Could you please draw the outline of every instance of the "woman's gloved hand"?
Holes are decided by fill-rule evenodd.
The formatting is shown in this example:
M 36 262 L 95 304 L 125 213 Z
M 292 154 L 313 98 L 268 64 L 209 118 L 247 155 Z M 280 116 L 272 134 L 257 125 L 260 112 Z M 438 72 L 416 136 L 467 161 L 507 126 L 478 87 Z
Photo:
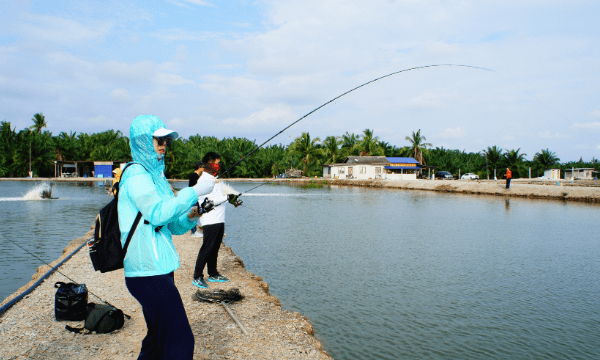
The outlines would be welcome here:
M 206 174 L 210 176 L 208 176 L 201 180 L 198 180 L 198 183 L 195 185 L 193 187 L 196 192 L 197 196 L 201 197 L 199 196 L 205 195 L 211 193 L 214 187 L 215 183 L 215 177 Z

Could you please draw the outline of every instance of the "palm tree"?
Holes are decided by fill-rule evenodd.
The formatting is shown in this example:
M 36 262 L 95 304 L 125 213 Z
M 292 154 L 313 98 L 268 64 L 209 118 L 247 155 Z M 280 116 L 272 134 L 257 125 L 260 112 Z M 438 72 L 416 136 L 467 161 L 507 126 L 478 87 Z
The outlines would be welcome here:
M 358 149 L 360 138 L 361 137 L 356 135 L 353 133 L 351 134 L 347 132 L 342 136 L 342 149 L 344 149 L 344 153 L 346 156 L 353 155 L 358 155 Z
M 30 130 L 34 130 L 39 134 L 43 128 L 47 128 L 47 123 L 45 119 L 45 116 L 41 113 L 36 113 L 32 119 L 33 123 L 35 124 L 29 127 Z
M 432 146 L 432 143 L 425 143 L 426 138 L 420 134 L 420 129 L 415 133 L 413 130 L 412 137 L 408 136 L 405 139 L 411 143 L 411 152 L 414 159 L 425 165 L 422 151 L 428 146 Z
M 487 147 L 486 151 L 484 149 L 484 153 L 487 159 L 488 164 L 494 169 L 494 174 L 496 177 L 496 169 L 501 165 L 502 159 L 502 153 L 503 149 L 499 148 L 495 145 L 491 147 Z
M 551 152 L 547 147 L 547 149 L 543 149 L 539 152 L 534 155 L 534 157 L 533 161 L 539 164 L 544 170 L 556 165 L 560 162 L 560 158 L 557 157 L 555 152 Z
M 525 159 L 526 154 L 524 153 L 519 154 L 520 148 L 515 150 L 506 151 L 503 155 L 504 164 L 515 174 L 515 177 L 518 177 L 520 172 L 523 170 Z
M 324 148 L 326 155 L 326 161 L 330 161 L 332 163 L 336 163 L 340 156 L 340 150 L 339 145 L 342 143 L 339 137 L 333 136 L 328 136 L 323 142 Z
M 359 145 L 362 154 L 370 156 L 373 155 L 384 155 L 384 150 L 379 147 L 379 137 L 373 135 L 373 131 L 369 129 L 365 129 L 363 132 L 363 135 Z
M 304 163 L 304 172 L 307 177 L 308 175 L 308 170 L 310 166 L 314 159 L 319 155 L 321 151 L 317 146 L 320 142 L 320 140 L 318 137 L 311 140 L 310 134 L 307 132 L 303 132 L 301 136 L 295 139 L 293 143 L 289 146 L 291 151 L 301 155 Z

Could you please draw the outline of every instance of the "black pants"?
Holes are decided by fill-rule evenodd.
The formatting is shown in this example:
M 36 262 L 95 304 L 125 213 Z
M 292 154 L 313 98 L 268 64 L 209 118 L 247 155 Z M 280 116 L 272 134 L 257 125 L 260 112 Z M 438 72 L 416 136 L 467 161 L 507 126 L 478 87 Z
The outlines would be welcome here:
M 218 276 L 217 265 L 218 252 L 224 235 L 224 223 L 218 223 L 204 226 L 202 227 L 203 231 L 203 243 L 199 251 L 194 272 L 194 279 L 196 279 L 203 276 L 204 267 L 207 266 L 208 276 Z
M 141 305 L 147 326 L 147 336 L 143 339 L 141 349 L 138 359 L 148 360 L 177 359 L 193 359 L 194 347 L 194 337 L 179 293 L 174 283 L 174 273 L 144 277 L 125 277 L 126 285 L 129 291 Z
M 506 181 L 506 188 L 509 189 L 510 187 L 511 178 L 508 178 Z

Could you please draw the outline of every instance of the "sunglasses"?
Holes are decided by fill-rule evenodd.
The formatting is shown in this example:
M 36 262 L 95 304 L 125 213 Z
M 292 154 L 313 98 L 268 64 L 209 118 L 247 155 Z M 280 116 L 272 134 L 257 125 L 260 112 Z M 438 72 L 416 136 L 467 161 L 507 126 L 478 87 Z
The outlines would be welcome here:
M 167 146 L 171 146 L 172 142 L 173 142 L 173 138 L 168 136 L 164 137 L 156 137 L 158 145 L 161 146 L 166 143 Z

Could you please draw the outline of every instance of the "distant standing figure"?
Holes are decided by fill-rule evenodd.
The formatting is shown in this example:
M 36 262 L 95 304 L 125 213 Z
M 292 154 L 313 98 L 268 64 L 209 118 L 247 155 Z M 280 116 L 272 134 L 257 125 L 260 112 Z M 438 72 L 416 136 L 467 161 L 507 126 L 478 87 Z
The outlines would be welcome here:
M 226 202 L 232 202 L 233 198 L 223 194 L 221 184 L 217 183 L 214 187 L 212 192 L 206 196 L 210 200 L 216 205 L 214 209 L 202 215 L 199 219 L 203 232 L 203 243 L 199 251 L 195 267 L 193 284 L 200 288 L 209 288 L 208 284 L 205 282 L 203 273 L 206 266 L 207 268 L 209 282 L 228 282 L 228 278 L 218 273 L 217 268 L 218 253 L 224 235 Z M 200 181 L 205 180 L 214 181 L 219 172 L 220 164 L 220 155 L 214 152 L 209 152 L 204 156 L 203 161 L 206 170 L 200 178 Z M 199 202 L 202 202 L 205 196 L 199 196 Z
M 510 168 L 507 168 L 506 177 L 506 189 L 508 189 L 510 188 L 510 184 L 512 176 L 512 172 L 511 172 Z

